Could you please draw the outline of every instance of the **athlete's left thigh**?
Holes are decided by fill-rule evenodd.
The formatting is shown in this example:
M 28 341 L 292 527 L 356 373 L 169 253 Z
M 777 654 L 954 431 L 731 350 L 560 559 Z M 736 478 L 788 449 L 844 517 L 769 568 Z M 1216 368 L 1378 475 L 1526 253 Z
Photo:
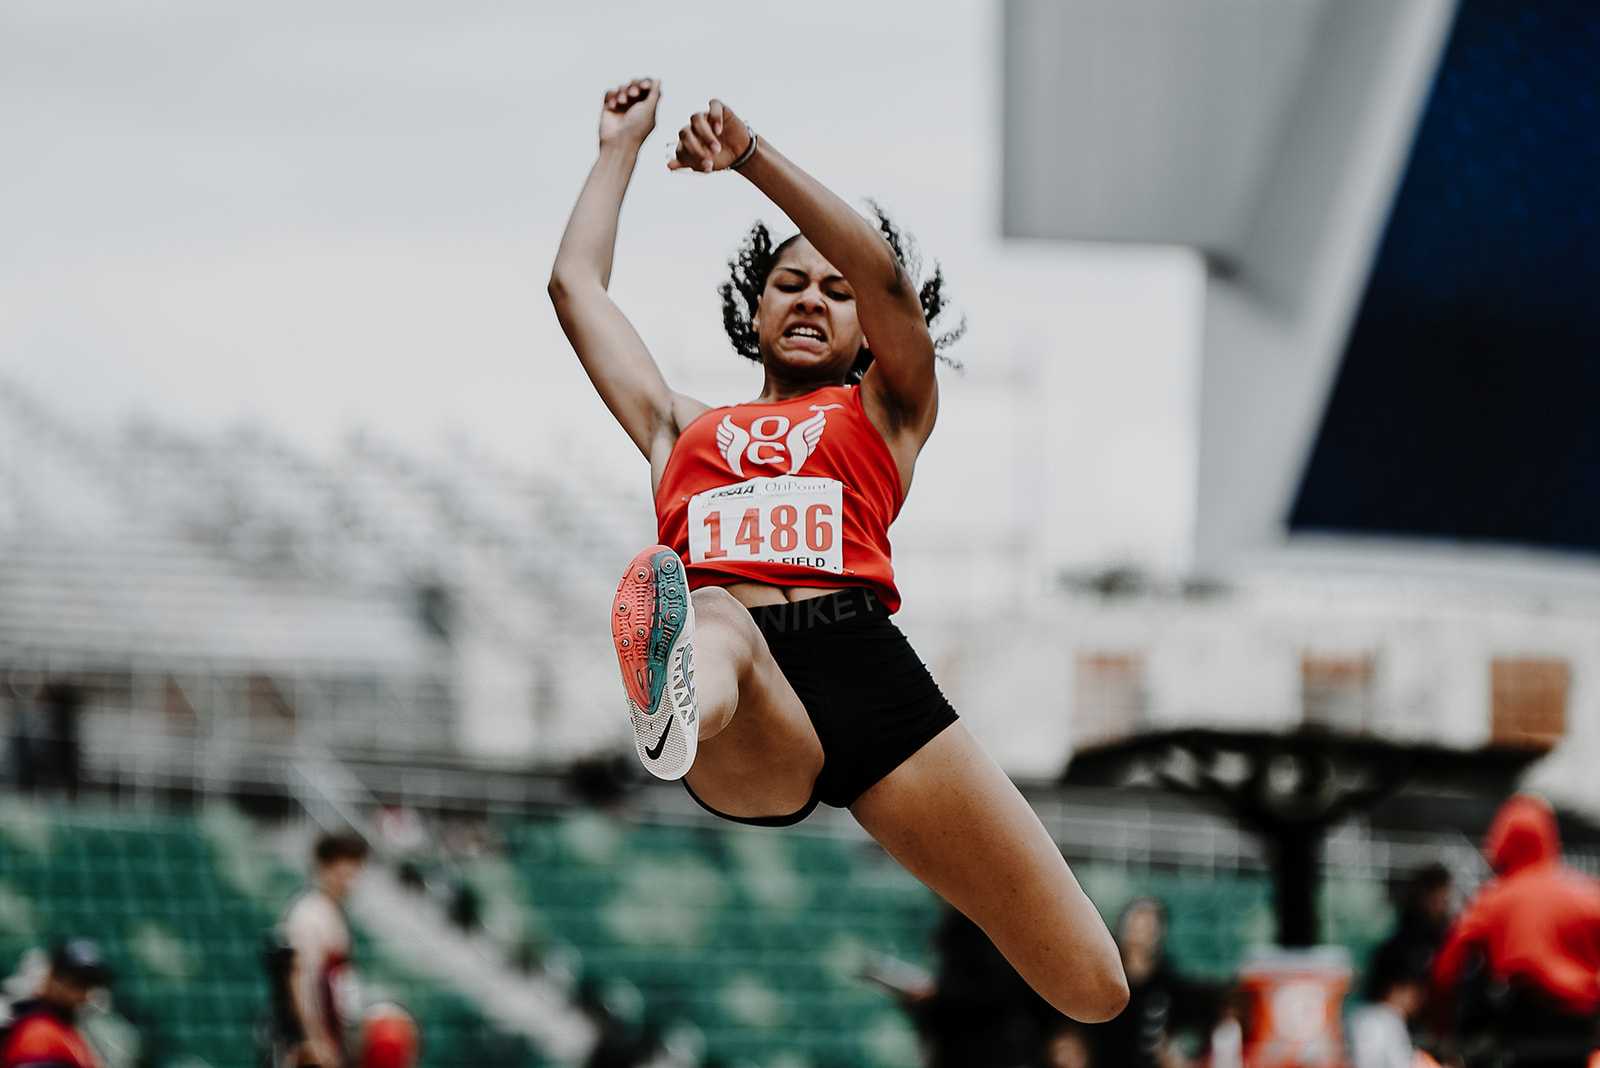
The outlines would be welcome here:
M 866 791 L 850 808 L 858 821 L 909 871 L 980 926 L 1029 984 L 1063 1013 L 1086 1022 L 1113 1017 L 1126 1001 L 1127 991 L 1117 948 L 1096 908 L 1080 888 L 1060 852 L 1024 798 L 959 721 L 942 732 L 888 776 Z

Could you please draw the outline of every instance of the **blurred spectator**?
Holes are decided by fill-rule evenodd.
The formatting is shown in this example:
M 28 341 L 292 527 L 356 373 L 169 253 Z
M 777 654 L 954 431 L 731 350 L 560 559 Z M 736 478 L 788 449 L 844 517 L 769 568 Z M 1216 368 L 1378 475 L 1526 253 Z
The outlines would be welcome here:
M 1394 899 L 1398 914 L 1394 931 L 1374 952 L 1367 980 L 1366 999 L 1375 1005 L 1386 1000 L 1386 990 L 1397 972 L 1418 971 L 1422 978 L 1421 992 L 1424 1008 L 1410 1010 L 1404 1018 L 1414 1031 L 1418 1021 L 1427 1018 L 1426 1004 L 1428 992 L 1427 972 L 1450 926 L 1454 881 L 1449 869 L 1441 863 L 1434 862 L 1414 870 L 1396 889 Z M 1369 1028 L 1377 1027 L 1377 1023 L 1369 1022 Z
M 359 1001 L 351 955 L 352 941 L 344 905 L 369 855 L 366 841 L 352 833 L 322 835 L 314 846 L 312 883 L 287 907 L 281 927 L 283 941 L 292 955 L 287 970 L 288 1019 L 281 1022 L 287 1033 L 278 1036 L 287 1068 L 344 1068 L 351 1060 L 347 1052 L 345 1029 L 359 1019 Z
M 1246 1001 L 1240 991 L 1233 991 L 1223 999 L 1210 1035 L 1207 1068 L 1243 1068 L 1244 1028 L 1246 1009 Z
M 1600 1005 L 1600 882 L 1562 865 L 1555 817 L 1546 802 L 1527 796 L 1514 796 L 1502 806 L 1488 833 L 1482 850 L 1497 875 L 1478 894 L 1453 925 L 1433 964 L 1432 979 L 1442 1003 L 1448 1005 L 1475 959 L 1481 960 L 1483 993 L 1464 1030 L 1483 1029 L 1492 1034 L 1499 1056 L 1522 1068 L 1577 1068 L 1586 1064 L 1594 1041 L 1594 1021 Z
M 1375 953 L 1368 975 L 1368 1003 L 1351 1014 L 1349 1028 L 1352 1068 L 1416 1068 L 1418 1055 L 1412 1041 L 1409 1027 L 1421 1011 L 1427 990 L 1428 966 L 1431 953 L 1426 946 L 1406 943 L 1392 938 Z
M 109 983 L 109 972 L 95 942 L 74 938 L 59 944 L 51 953 L 49 971 L 37 996 L 12 1005 L 10 1021 L 0 1027 L 0 1068 L 100 1068 L 100 1062 L 78 1025 L 78 1015 L 95 989 Z
M 389 805 L 381 808 L 376 817 L 376 827 L 381 838 L 384 854 L 394 858 L 408 858 L 423 851 L 428 845 L 428 831 L 416 810 L 402 805 Z
M 495 853 L 495 841 L 486 822 L 478 817 L 463 817 L 446 822 L 440 837 L 444 851 L 455 861 L 469 861 Z
M 896 978 L 891 970 L 878 965 L 862 974 L 894 991 L 929 1046 L 929 1068 L 1009 1068 L 1037 1064 L 1044 1050 L 1047 1030 L 1062 1018 L 1026 984 L 978 926 L 955 909 L 948 909 L 933 939 L 939 965 L 933 981 L 919 983 Z
M 465 933 L 473 934 L 482 929 L 483 917 L 483 905 L 481 895 L 468 879 L 458 877 L 452 883 L 447 910 L 447 914 L 452 924 Z
M 1035 1063 L 1045 1043 L 1045 1031 L 1060 1015 L 1032 989 L 978 925 L 950 907 L 934 937 L 934 949 L 939 953 L 939 969 L 930 992 L 913 1009 L 921 1031 L 931 1043 L 930 1068 L 1008 1068 Z
M 615 982 L 605 989 L 591 979 L 585 979 L 577 992 L 576 1001 L 581 1011 L 595 1024 L 598 1034 L 597 1041 L 584 1063 L 584 1068 L 638 1068 L 655 1060 L 661 1049 L 659 1036 L 643 1017 L 643 1001 L 636 988 L 626 982 Z
M 1130 990 L 1129 1004 L 1117 1018 L 1089 1029 L 1095 1062 L 1120 1068 L 1176 1068 L 1190 1063 L 1173 1041 L 1180 1032 L 1208 1030 L 1218 1011 L 1218 992 L 1210 986 L 1180 977 L 1165 955 L 1167 920 L 1165 905 L 1153 898 L 1138 898 L 1125 907 L 1116 927 L 1116 936 Z
M 408 890 L 417 893 L 425 893 L 427 889 L 427 881 L 421 865 L 416 860 L 408 859 L 400 861 L 396 867 L 396 877 L 400 884 Z
M 1093 1068 L 1094 1064 L 1090 1044 L 1083 1027 L 1071 1021 L 1064 1021 L 1049 1037 L 1045 1049 L 1044 1068 Z
M 1452 897 L 1454 886 L 1450 871 L 1443 864 L 1435 862 L 1415 870 L 1400 888 L 1396 896 L 1398 915 L 1395 931 L 1379 946 L 1374 958 L 1432 961 L 1450 926 Z M 1399 957 L 1385 957 L 1386 954 L 1399 954 Z

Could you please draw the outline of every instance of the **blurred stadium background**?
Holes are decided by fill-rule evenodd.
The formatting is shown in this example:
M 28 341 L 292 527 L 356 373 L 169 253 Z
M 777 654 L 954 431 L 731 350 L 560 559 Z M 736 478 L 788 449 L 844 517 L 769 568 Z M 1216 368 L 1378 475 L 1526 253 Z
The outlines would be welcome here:
M 1498 803 L 1518 785 L 1556 802 L 1572 863 L 1600 871 L 1600 480 L 1600 319 L 1595 190 L 1600 188 L 1599 15 L 1580 0 L 1206 0 L 1015 0 L 979 8 L 997 50 L 985 67 L 1003 123 L 998 255 L 1025 261 L 1047 240 L 1194 248 L 1199 309 L 1173 359 L 1182 371 L 1128 395 L 1169 421 L 1139 440 L 1088 442 L 1075 424 L 1071 353 L 1050 352 L 946 389 L 956 433 L 977 432 L 1018 473 L 961 521 L 897 527 L 904 626 L 963 716 L 1025 790 L 1107 918 L 1141 895 L 1170 909 L 1169 954 L 1186 973 L 1223 983 L 1283 934 L 1283 894 L 1294 892 L 1279 816 L 1311 845 L 1310 943 L 1342 947 L 1357 975 L 1395 922 L 1390 887 L 1423 863 L 1443 862 L 1464 894 L 1488 874 L 1476 846 Z M 555 450 L 510 463 L 465 430 L 441 445 L 370 432 L 315 448 L 288 431 L 90 417 L 29 373 L 25 338 L 9 335 L 0 369 L 0 704 L 11 749 L 0 806 L 0 973 L 63 935 L 98 939 L 116 971 L 115 1011 L 89 1023 L 110 1062 L 184 1068 L 254 1064 L 254 1032 L 266 1008 L 261 938 L 301 878 L 316 829 L 356 826 L 378 851 L 352 906 L 364 983 L 417 1014 L 426 1065 L 664 1064 L 831 1068 L 924 1064 L 914 1019 L 860 973 L 876 960 L 934 969 L 939 905 L 840 813 L 825 809 L 791 832 L 748 830 L 710 821 L 677 790 L 643 781 L 628 751 L 600 614 L 618 568 L 652 530 L 639 480 Z M 1156 557 L 1064 553 L 1062 531 L 1095 527 L 1103 495 L 1138 501 L 1170 535 Z M 639 887 L 669 885 L 682 905 L 667 943 L 638 914 Z M 1090 467 L 1143 448 L 1157 477 L 1095 490 Z M 969 477 L 953 456 L 933 494 Z M 959 280 L 961 251 L 937 250 Z M 529 279 L 546 253 L 526 248 Z

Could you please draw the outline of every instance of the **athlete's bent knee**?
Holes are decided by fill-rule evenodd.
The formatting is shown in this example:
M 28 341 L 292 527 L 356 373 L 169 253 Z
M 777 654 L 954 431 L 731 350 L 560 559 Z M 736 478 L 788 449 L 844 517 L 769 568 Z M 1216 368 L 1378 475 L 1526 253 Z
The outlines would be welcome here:
M 727 652 L 742 660 L 753 658 L 760 632 L 744 605 L 721 587 L 705 587 L 693 592 L 692 597 L 697 627 L 711 626 L 723 631 L 728 642 Z
M 707 586 L 694 590 L 691 595 L 697 613 L 722 613 L 736 610 L 748 614 L 748 610 L 730 593 L 724 587 L 714 586 Z

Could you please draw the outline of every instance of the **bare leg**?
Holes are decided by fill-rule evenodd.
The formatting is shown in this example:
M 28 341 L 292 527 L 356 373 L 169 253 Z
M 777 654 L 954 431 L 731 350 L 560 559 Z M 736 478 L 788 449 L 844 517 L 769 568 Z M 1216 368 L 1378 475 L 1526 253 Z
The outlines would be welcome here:
M 979 925 L 1027 982 L 1059 1011 L 1082 1022 L 1099 1022 L 1114 1017 L 1127 1002 L 1128 990 L 1118 950 L 1098 911 L 1079 886 L 1054 842 L 1011 782 L 958 721 L 861 796 L 851 808 L 854 816 L 906 869 Z
M 730 724 L 738 708 L 742 680 L 749 676 L 758 652 L 764 651 L 764 640 L 744 607 L 720 587 L 706 587 L 691 593 L 695 617 L 695 687 L 700 739 L 702 744 L 717 736 Z
M 698 753 L 685 781 L 700 799 L 722 813 L 746 818 L 784 816 L 806 805 L 823 762 L 822 748 L 802 703 L 782 674 L 747 609 L 724 589 L 711 587 L 695 591 L 695 680 L 700 731 Z

